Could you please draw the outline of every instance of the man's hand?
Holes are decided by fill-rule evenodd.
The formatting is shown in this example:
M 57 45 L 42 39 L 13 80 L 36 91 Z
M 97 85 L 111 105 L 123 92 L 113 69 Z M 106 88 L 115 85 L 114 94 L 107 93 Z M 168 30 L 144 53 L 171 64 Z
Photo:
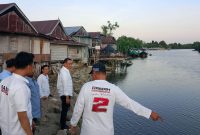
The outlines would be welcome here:
M 76 135 L 76 131 L 77 127 L 75 126 L 70 126 L 70 129 L 71 135 Z
M 32 121 L 32 131 L 35 131 L 36 127 L 36 125 L 34 121 Z
M 152 111 L 151 115 L 150 116 L 153 121 L 155 121 L 159 120 L 163 121 L 163 120 L 158 114 L 158 113 Z
M 70 104 L 70 97 L 68 96 L 66 96 L 66 103 L 69 104 Z

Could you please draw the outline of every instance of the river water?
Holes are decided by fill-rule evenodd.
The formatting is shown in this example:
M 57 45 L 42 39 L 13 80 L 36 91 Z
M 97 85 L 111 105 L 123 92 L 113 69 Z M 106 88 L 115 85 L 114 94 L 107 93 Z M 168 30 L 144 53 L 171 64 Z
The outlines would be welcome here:
M 114 113 L 114 117 L 115 135 L 200 135 L 200 53 L 190 50 L 162 50 L 160 51 L 154 51 L 148 52 L 153 55 L 145 59 L 137 59 L 133 60 L 133 65 L 127 68 L 127 74 L 112 76 L 109 80 L 118 86 L 131 98 L 145 106 L 157 112 L 161 115 L 164 120 L 163 122 L 154 122 L 145 118 L 138 116 L 130 111 L 118 105 L 115 106 Z

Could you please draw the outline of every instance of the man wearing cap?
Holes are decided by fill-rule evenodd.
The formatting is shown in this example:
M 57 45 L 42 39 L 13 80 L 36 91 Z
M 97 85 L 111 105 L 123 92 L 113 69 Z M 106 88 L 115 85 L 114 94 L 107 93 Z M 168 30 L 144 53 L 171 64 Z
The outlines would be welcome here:
M 104 64 L 100 63 L 97 63 L 93 65 L 91 73 L 93 81 L 87 83 L 83 85 L 80 92 L 75 105 L 73 114 L 70 122 L 71 124 L 71 132 L 74 133 L 76 132 L 76 127 L 79 120 L 83 112 L 83 119 L 81 131 L 81 135 L 114 135 L 113 118 L 113 111 L 114 105 L 115 103 L 119 104 L 128 109 L 132 111 L 138 115 L 148 118 L 150 118 L 155 121 L 156 121 L 162 118 L 155 112 L 143 106 L 131 99 L 118 87 L 117 86 L 106 81 L 106 69 Z

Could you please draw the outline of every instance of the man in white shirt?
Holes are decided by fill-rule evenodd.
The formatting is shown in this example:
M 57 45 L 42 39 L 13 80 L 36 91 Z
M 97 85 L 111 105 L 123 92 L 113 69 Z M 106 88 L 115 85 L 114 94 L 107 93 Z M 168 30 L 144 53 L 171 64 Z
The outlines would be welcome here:
M 41 68 L 41 73 L 38 78 L 37 81 L 37 82 L 39 86 L 40 95 L 41 101 L 41 108 L 42 114 L 41 121 L 45 122 L 46 121 L 47 121 L 48 104 L 49 100 L 48 102 L 48 98 L 50 94 L 49 78 L 48 77 L 49 69 L 48 65 L 43 65 Z
M 75 105 L 74 111 L 71 120 L 71 132 L 74 133 L 76 129 L 77 124 L 83 112 L 83 119 L 81 131 L 81 135 L 114 135 L 113 118 L 113 111 L 114 105 L 115 103 L 119 104 L 128 109 L 134 112 L 138 115 L 143 116 L 147 118 L 151 118 L 150 117 L 154 120 L 156 120 L 160 119 L 160 116 L 156 113 L 147 108 L 144 107 L 138 103 L 131 99 L 118 87 L 117 86 L 106 81 L 106 69 L 104 64 L 100 63 L 97 63 L 93 65 L 92 70 L 91 72 L 93 81 L 87 83 L 82 86 L 84 87 L 82 87 Z
M 2 135 L 32 135 L 31 127 L 32 123 L 32 118 L 31 103 L 30 99 L 31 97 L 30 90 L 27 85 L 28 81 L 25 77 L 25 76 L 32 75 L 33 73 L 33 58 L 34 58 L 33 54 L 24 52 L 19 52 L 21 53 L 18 53 L 15 59 L 16 63 L 15 64 L 16 69 L 13 74 L 13 75 L 3 80 L 0 84 L 0 126 L 2 131 Z
M 69 111 L 70 107 L 70 102 L 71 98 L 73 95 L 73 86 L 72 79 L 70 73 L 70 71 L 69 71 L 72 67 L 72 63 L 73 63 L 72 59 L 68 58 L 67 57 L 64 61 L 63 67 L 61 68 L 59 73 L 58 74 L 57 87 L 60 98 L 61 98 L 62 106 L 60 121 L 60 126 L 62 130 L 64 129 L 68 129 L 68 125 L 67 127 L 66 122 L 67 112 Z
M 6 69 L 1 72 L 0 75 L 0 82 L 4 79 L 12 75 L 12 74 L 15 70 L 15 59 L 12 58 L 12 59 L 7 60 L 6 63 Z M 0 130 L 0 135 L 1 135 L 1 128 Z

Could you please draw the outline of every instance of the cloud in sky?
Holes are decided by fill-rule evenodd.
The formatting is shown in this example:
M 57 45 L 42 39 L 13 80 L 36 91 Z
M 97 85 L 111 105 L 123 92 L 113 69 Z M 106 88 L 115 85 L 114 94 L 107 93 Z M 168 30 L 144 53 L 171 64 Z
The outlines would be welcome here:
M 30 20 L 47 20 L 60 18 L 64 26 L 84 26 L 87 31 L 101 31 L 100 27 L 104 24 L 109 20 L 114 23 L 116 20 L 120 26 L 115 32 L 115 36 L 120 37 L 118 36 L 125 35 L 130 36 L 141 39 L 147 42 L 154 40 L 158 41 L 163 40 L 167 41 L 168 43 L 172 42 L 176 42 L 187 43 L 200 40 L 200 0 L 122 0 L 100 0 L 102 1 L 94 0 L 39 0 L 1 0 L 1 3 L 8 3 L 15 2 L 22 10 Z

